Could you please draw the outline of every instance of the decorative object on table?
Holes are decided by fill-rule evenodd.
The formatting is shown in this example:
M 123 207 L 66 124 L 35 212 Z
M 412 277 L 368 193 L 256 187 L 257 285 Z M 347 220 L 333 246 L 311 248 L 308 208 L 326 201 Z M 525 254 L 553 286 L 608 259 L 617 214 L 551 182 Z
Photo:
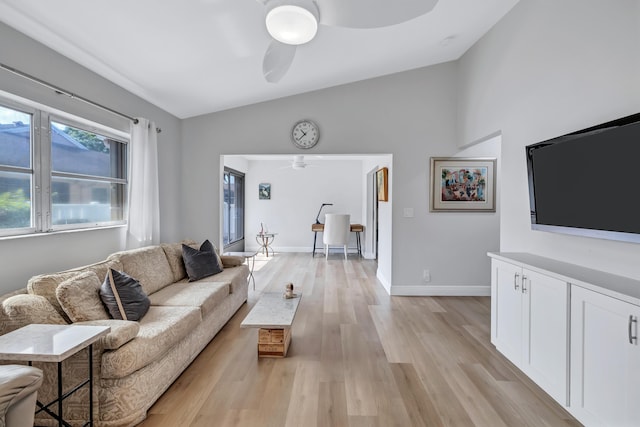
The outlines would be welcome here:
M 259 200 L 270 200 L 271 198 L 271 184 L 269 183 L 260 183 L 259 186 Z
M 319 129 L 316 123 L 309 120 L 301 120 L 294 125 L 291 135 L 293 143 L 297 148 L 308 149 L 316 145 L 319 139 Z
M 384 202 L 388 201 L 388 168 L 384 167 L 376 172 L 377 187 L 378 191 L 377 197 L 378 201 L 384 201 Z
M 457 211 L 480 212 L 495 212 L 496 164 L 496 158 L 445 158 L 431 157 L 431 184 L 430 211 L 435 212 Z
M 331 203 L 323 203 L 320 208 L 316 217 L 315 223 L 317 224 L 321 224 L 320 220 L 319 222 L 319 217 L 321 212 L 325 205 L 326 206 L 333 206 L 333 204 Z
M 293 283 L 288 283 L 285 285 L 285 289 L 284 298 L 289 299 L 297 297 L 297 293 L 296 295 L 293 291 L 294 288 Z

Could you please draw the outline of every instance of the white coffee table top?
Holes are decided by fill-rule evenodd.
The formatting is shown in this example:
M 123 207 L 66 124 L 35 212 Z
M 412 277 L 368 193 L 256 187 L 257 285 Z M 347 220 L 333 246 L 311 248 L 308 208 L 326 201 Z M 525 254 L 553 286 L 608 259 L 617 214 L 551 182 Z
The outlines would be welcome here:
M 71 325 L 31 324 L 1 336 L 0 337 L 0 360 L 55 362 L 60 362 L 96 341 L 102 336 L 110 333 L 110 327 L 106 326 Z
M 246 317 L 241 324 L 241 328 L 259 328 L 282 329 L 290 328 L 293 322 L 302 295 L 299 292 L 297 297 L 289 299 L 285 299 L 282 292 L 268 292 L 263 294 Z

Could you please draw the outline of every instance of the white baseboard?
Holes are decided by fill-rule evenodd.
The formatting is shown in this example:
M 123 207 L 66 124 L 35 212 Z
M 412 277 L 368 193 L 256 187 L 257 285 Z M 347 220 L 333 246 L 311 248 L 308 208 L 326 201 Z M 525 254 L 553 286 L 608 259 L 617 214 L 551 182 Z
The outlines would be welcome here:
M 443 286 L 428 286 L 391 286 L 391 295 L 400 296 L 491 296 L 491 289 L 490 285 L 484 286 L 457 286 L 453 285 Z
M 381 275 L 378 268 L 376 275 L 377 278 L 388 293 L 391 295 L 390 289 L 392 288 L 391 284 L 386 280 L 386 278 Z

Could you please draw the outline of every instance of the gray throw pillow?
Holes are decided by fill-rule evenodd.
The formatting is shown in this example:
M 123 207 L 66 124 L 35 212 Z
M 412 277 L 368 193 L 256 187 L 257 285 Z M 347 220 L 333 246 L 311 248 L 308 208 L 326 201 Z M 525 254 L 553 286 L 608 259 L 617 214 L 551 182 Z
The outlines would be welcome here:
M 198 280 L 221 272 L 222 270 L 213 246 L 208 240 L 204 241 L 199 250 L 184 244 L 182 246 L 183 258 L 187 274 L 190 282 Z
M 148 297 L 137 280 L 126 274 L 110 268 L 100 289 L 100 296 L 104 304 L 113 318 L 122 320 L 139 321 L 147 312 L 150 305 L 150 301 Z

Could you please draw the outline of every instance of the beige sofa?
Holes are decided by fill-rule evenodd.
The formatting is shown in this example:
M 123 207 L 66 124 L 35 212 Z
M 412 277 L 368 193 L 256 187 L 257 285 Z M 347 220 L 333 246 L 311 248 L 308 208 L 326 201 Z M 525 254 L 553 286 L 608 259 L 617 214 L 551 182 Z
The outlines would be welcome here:
M 222 256 L 224 271 L 198 281 L 188 282 L 182 258 L 181 243 L 174 243 L 114 253 L 102 262 L 62 272 L 36 276 L 30 279 L 26 288 L 0 297 L 0 335 L 30 323 L 71 323 L 69 316 L 80 319 L 91 310 L 90 303 L 97 289 L 88 286 L 75 293 L 79 303 L 70 309 L 68 299 L 61 305 L 55 291 L 77 282 L 94 272 L 102 282 L 109 268 L 122 271 L 138 280 L 151 301 L 150 309 L 139 322 L 109 319 L 103 319 L 74 322 L 78 324 L 106 325 L 111 327 L 111 332 L 94 345 L 94 421 L 97 426 L 130 426 L 141 422 L 146 416 L 147 411 L 203 349 L 248 298 L 248 267 L 242 264 L 243 258 Z M 74 425 L 81 424 L 88 419 L 88 391 L 85 387 L 65 400 L 64 417 Z M 85 350 L 63 362 L 64 389 L 69 389 L 88 374 L 87 351 Z M 48 402 L 56 395 L 57 377 L 55 364 L 33 364 L 44 371 L 44 382 L 38 393 L 39 400 Z M 51 425 L 55 424 L 45 415 L 38 414 L 37 425 Z

